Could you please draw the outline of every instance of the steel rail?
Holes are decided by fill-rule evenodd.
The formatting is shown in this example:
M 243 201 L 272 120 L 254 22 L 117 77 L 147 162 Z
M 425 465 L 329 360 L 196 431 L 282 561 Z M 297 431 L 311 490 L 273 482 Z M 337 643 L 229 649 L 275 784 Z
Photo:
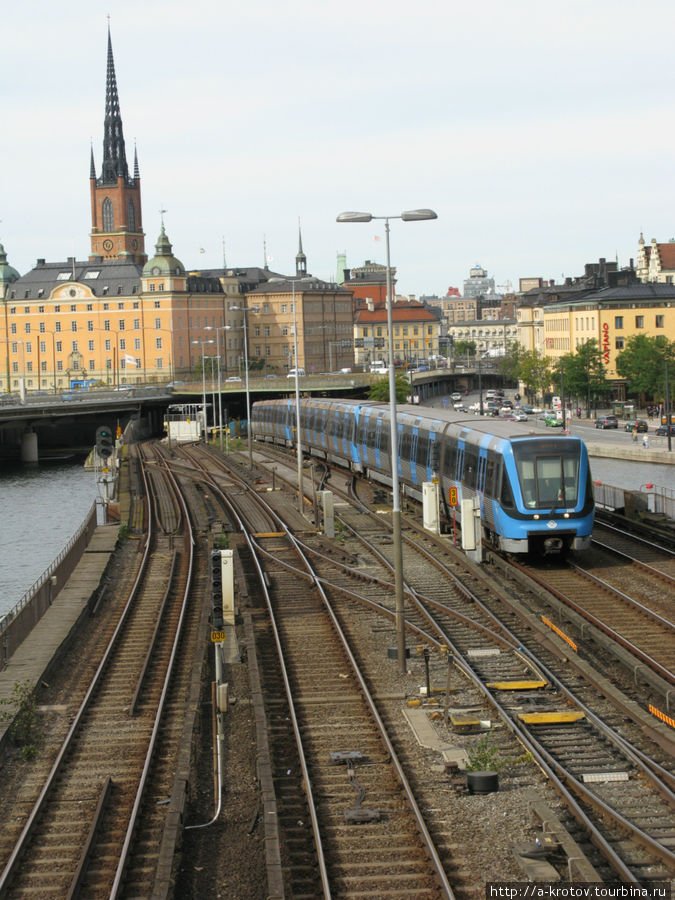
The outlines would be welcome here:
M 120 618 L 83 700 L 75 716 L 34 806 L 0 877 L 0 897 L 5 896 L 16 869 L 27 847 L 29 839 L 37 825 L 38 818 L 46 802 L 49 794 L 82 721 L 93 699 L 94 694 L 112 657 L 137 595 L 149 560 L 152 534 L 152 528 L 149 520 L 143 554 L 135 580 Z
M 314 572 L 298 541 L 276 511 L 267 504 L 261 496 L 252 491 L 246 481 L 235 476 L 254 500 L 281 529 L 307 568 L 305 576 L 313 582 L 320 595 L 327 613 L 342 644 L 367 705 L 372 715 L 405 794 L 436 873 L 446 897 L 451 898 L 455 896 L 444 869 L 433 840 L 427 828 L 423 816 L 376 705 L 333 609 L 322 587 L 320 578 Z M 283 659 L 283 650 L 270 597 L 256 552 L 251 553 L 261 581 L 277 646 L 294 731 L 301 759 L 302 770 L 308 796 L 312 825 L 318 852 L 322 845 L 320 828 L 314 809 L 310 778 L 302 745 L 302 739 L 293 702 L 290 681 Z M 327 869 L 321 848 L 320 871 L 326 899 L 331 897 Z M 251 550 L 262 549 L 255 541 L 250 540 L 247 528 L 242 528 Z M 232 504 L 213 480 L 213 485 L 231 510 Z M 244 525 L 237 511 L 233 510 L 239 525 Z
M 195 546 L 193 530 L 186 503 L 176 479 L 167 467 L 174 490 L 183 512 L 185 525 L 185 541 L 188 548 L 188 569 L 185 588 L 169 661 L 167 666 L 163 685 L 155 716 L 155 720 L 147 750 L 145 760 L 134 803 L 109 898 L 117 898 L 123 885 L 124 876 L 128 863 L 131 846 L 147 784 L 151 765 L 157 742 L 167 698 L 170 687 L 183 629 L 193 579 Z

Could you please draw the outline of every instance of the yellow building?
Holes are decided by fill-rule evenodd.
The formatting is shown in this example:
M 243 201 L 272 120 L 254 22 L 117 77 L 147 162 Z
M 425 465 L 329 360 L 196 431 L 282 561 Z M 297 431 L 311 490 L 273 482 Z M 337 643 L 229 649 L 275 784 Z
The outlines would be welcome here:
M 615 383 L 620 394 L 624 386 L 616 370 L 616 359 L 632 336 L 640 334 L 652 337 L 663 336 L 670 341 L 675 340 L 675 285 L 661 283 L 657 284 L 637 284 L 600 290 L 586 295 L 582 299 L 561 303 L 554 303 L 543 307 L 544 339 L 544 354 L 554 360 L 574 351 L 589 339 L 596 340 L 600 349 L 607 379 Z

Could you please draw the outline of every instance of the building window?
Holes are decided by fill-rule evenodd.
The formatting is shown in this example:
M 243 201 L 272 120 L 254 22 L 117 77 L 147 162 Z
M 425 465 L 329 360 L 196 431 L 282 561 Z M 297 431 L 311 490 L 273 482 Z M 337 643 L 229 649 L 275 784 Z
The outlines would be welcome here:
M 134 341 L 134 349 L 138 351 L 140 351 L 141 347 L 141 342 L 139 338 L 135 338 Z
M 60 321 L 56 321 L 55 324 L 55 331 L 56 333 L 60 333 L 61 331 L 61 325 Z
M 70 306 L 70 310 L 71 312 L 75 312 L 77 311 L 77 307 L 75 304 L 71 304 Z
M 149 287 L 151 292 L 155 292 L 156 288 L 156 287 L 154 283 L 150 283 Z
M 11 323 L 10 326 L 10 333 L 12 334 L 16 334 L 17 332 L 17 327 L 16 323 Z
M 94 330 L 94 324 L 93 320 L 88 320 L 87 325 L 87 330 L 91 332 L 95 331 Z
M 161 327 L 161 318 L 155 318 L 154 323 L 154 327 L 159 330 Z
M 89 369 L 90 371 L 94 371 L 95 369 L 95 361 L 94 359 L 90 359 L 88 362 Z
M 93 311 L 93 304 L 89 303 L 86 306 L 86 311 Z
M 281 303 L 281 312 L 282 314 L 286 314 L 287 312 L 287 304 L 283 303 L 282 305 Z
M 40 341 L 39 346 L 39 352 L 43 355 L 46 351 L 46 342 L 42 341 Z
M 44 306 L 39 306 L 38 309 L 38 313 L 44 314 L 45 308 Z
M 46 361 L 41 361 L 40 366 L 42 372 L 46 372 L 47 370 L 47 365 Z
M 615 340 L 615 349 L 619 350 L 623 350 L 624 348 L 624 338 L 622 337 L 617 337 Z
M 95 349 L 95 343 L 93 339 L 88 341 L 88 350 L 92 353 Z
M 107 338 L 104 345 L 106 351 L 110 351 L 111 349 L 111 339 Z
M 33 365 L 32 361 L 28 361 L 26 364 L 26 369 L 28 372 L 32 372 L 33 370 Z
M 140 319 L 134 319 L 133 322 L 133 326 L 134 330 L 140 330 Z
M 119 344 L 120 350 L 126 350 L 126 340 L 124 339 L 120 339 Z
M 58 360 L 56 366 L 58 372 L 63 371 L 63 362 L 62 360 Z
M 269 337 L 271 336 L 271 332 L 270 327 L 269 325 L 265 325 L 264 328 L 264 335 L 265 337 Z
M 282 326 L 281 332 L 282 336 L 288 336 L 289 332 L 288 326 Z
M 260 358 L 262 349 L 260 345 L 255 345 L 255 356 Z
M 164 291 L 164 284 L 163 282 L 159 282 L 157 285 L 157 290 L 161 292 Z
M 105 331 L 110 331 L 110 320 L 104 320 L 103 326 Z
M 659 314 L 655 316 L 655 327 L 658 328 L 664 328 L 664 315 Z
M 125 320 L 119 320 L 118 323 L 118 330 L 122 331 L 125 330 Z
M 79 341 L 75 340 L 73 341 L 72 342 L 72 352 L 77 352 L 78 350 L 78 342 Z
M 161 306 L 161 302 L 159 301 L 154 301 L 154 307 L 155 309 L 159 309 Z
M 163 368 L 163 360 L 161 357 L 157 357 L 159 358 L 156 358 L 156 368 L 159 369 Z
M 155 349 L 162 349 L 162 338 L 158 336 L 155 340 Z
M 12 353 L 16 354 L 18 351 L 18 342 L 12 342 L 11 346 L 12 352 Z
M 71 331 L 73 332 L 77 332 L 77 321 L 73 320 L 72 322 L 71 320 Z
M 62 341 L 56 341 L 55 345 L 56 347 L 56 352 L 62 352 Z
M 105 311 L 109 310 L 109 303 L 105 302 L 107 303 L 103 303 L 103 310 Z
M 29 323 L 25 323 L 25 332 L 26 334 L 30 334 L 31 332 L 31 324 Z
M 102 207 L 103 229 L 104 232 L 112 232 L 114 228 L 113 206 L 109 198 L 106 197 L 103 202 Z
M 255 325 L 253 330 L 254 332 L 254 337 L 260 337 L 261 333 L 261 330 L 259 325 Z
M 635 317 L 635 327 L 639 329 L 644 328 L 644 315 L 640 315 Z

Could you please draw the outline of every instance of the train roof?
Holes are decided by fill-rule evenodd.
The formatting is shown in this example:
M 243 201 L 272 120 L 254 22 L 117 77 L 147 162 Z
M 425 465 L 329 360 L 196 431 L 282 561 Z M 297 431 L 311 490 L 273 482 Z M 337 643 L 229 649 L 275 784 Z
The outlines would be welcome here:
M 462 429 L 467 429 L 478 435 L 489 435 L 507 440 L 528 439 L 534 437 L 553 438 L 568 440 L 582 440 L 577 436 L 564 435 L 559 431 L 536 424 L 534 417 L 526 422 L 518 422 L 498 417 L 480 417 L 471 413 L 463 413 L 448 409 L 407 404 L 396 404 L 397 415 L 409 420 L 425 420 L 452 424 Z M 357 407 L 365 411 L 371 409 L 380 410 L 385 413 L 389 413 L 389 404 L 370 400 L 356 400 L 349 398 L 302 398 L 302 403 L 324 406 Z M 293 398 L 282 401 L 261 401 L 274 403 L 282 402 L 294 406 L 295 402 Z

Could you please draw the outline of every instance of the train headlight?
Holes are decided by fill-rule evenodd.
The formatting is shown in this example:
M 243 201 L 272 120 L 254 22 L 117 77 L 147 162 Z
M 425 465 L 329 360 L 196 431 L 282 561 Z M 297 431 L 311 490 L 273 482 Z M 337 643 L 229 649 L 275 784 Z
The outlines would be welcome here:
M 540 518 L 539 514 L 534 514 L 533 518 L 536 520 L 539 520 Z
M 567 512 L 566 511 L 563 515 L 564 518 L 568 519 L 570 516 L 571 515 Z

